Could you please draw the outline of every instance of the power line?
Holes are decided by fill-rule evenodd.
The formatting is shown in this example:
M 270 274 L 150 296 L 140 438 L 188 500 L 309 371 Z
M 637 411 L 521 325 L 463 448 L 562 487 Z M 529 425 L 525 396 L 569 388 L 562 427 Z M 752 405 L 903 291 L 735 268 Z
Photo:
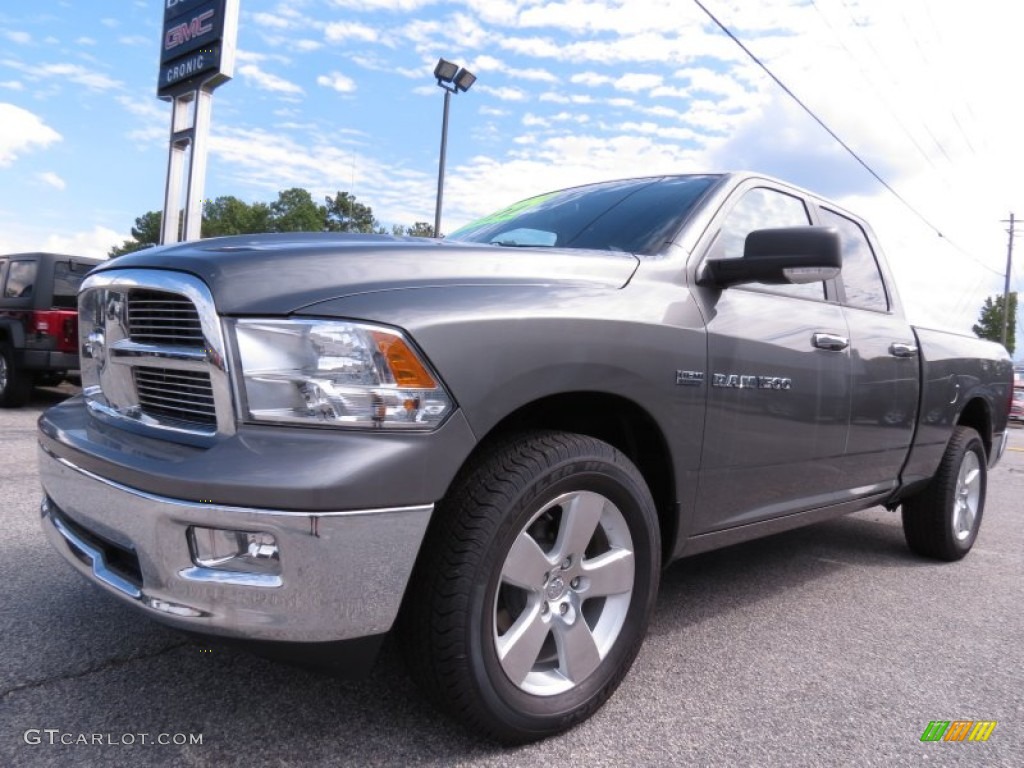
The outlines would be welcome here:
M 830 30 L 850 59 L 857 67 L 865 83 L 870 87 L 875 86 L 864 67 L 845 42 L 839 32 L 821 9 L 815 0 L 811 0 L 813 7 Z M 941 172 L 928 154 L 911 133 L 906 125 L 896 113 L 887 99 L 883 97 L 882 102 L 889 114 L 897 123 L 910 141 L 926 161 L 939 174 Z M 949 183 L 947 179 L 947 188 Z
M 716 26 L 743 50 L 752 61 L 760 68 L 824 130 L 859 164 L 888 191 L 929 228 L 933 230 L 939 237 L 944 239 L 956 250 L 983 268 L 1001 276 L 1003 273 L 993 269 L 982 262 L 948 238 L 892 186 L 886 181 L 851 147 L 834 131 L 802 100 L 758 57 L 738 38 L 699 0 L 694 0 L 695 4 L 707 15 Z

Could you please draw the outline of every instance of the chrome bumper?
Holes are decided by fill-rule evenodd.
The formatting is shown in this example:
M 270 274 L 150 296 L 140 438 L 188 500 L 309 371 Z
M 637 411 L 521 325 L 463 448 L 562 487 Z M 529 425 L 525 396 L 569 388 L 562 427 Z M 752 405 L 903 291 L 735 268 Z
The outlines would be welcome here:
M 396 616 L 433 506 L 308 513 L 226 506 L 156 496 L 101 478 L 39 447 L 40 474 L 45 494 L 41 509 L 43 529 L 53 545 L 72 566 L 92 582 L 158 620 L 191 631 L 246 639 L 291 642 L 329 642 L 388 632 Z M 190 526 L 270 532 L 279 545 L 280 575 L 242 574 L 198 566 L 193 560 L 187 534 Z

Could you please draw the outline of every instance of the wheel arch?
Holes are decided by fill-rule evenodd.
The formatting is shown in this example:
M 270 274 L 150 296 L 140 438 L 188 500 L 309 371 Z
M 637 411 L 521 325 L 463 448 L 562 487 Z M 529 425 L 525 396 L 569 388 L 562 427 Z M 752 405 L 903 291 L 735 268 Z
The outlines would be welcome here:
M 991 457 L 992 449 L 992 418 L 988 405 L 982 397 L 974 397 L 964 406 L 957 419 L 957 426 L 963 426 L 973 428 L 979 435 L 984 445 L 986 453 L 986 458 Z
M 483 438 L 463 465 L 468 465 L 480 453 L 512 434 L 537 430 L 555 430 L 587 435 L 608 443 L 620 451 L 634 463 L 644 478 L 655 502 L 662 541 L 662 562 L 668 563 L 674 550 L 679 524 L 672 454 L 663 431 L 647 410 L 628 398 L 606 392 L 578 391 L 549 395 L 522 405 L 495 424 Z

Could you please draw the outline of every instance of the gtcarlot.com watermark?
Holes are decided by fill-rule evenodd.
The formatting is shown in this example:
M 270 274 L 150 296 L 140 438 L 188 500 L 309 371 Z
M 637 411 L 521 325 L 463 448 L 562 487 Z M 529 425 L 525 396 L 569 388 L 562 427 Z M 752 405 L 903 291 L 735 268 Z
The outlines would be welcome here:
M 150 746 L 186 746 L 203 744 L 203 734 L 187 733 L 150 733 L 146 732 L 134 733 L 98 733 L 70 732 L 52 728 L 26 730 L 23 735 L 24 742 L 29 745 L 62 745 L 101 746 L 133 746 L 137 745 Z

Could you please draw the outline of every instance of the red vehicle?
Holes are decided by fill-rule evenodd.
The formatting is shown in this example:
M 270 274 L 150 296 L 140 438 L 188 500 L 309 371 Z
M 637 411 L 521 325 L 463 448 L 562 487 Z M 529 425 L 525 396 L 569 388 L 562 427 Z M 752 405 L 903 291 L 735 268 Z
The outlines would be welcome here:
M 77 291 L 86 274 L 102 260 L 91 258 L 38 252 L 0 255 L 0 408 L 16 407 L 27 403 L 34 385 L 55 386 L 78 370 L 79 364 L 77 326 Z

